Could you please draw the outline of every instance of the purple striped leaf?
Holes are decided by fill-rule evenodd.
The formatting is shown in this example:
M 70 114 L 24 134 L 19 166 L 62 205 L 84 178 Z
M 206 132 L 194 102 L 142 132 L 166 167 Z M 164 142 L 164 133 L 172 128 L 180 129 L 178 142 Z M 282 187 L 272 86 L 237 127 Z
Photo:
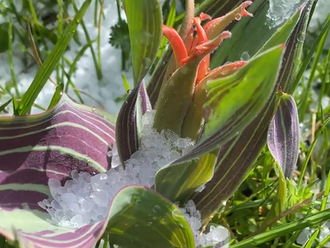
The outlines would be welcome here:
M 131 157 L 131 155 L 137 151 L 139 147 L 140 135 L 142 128 L 142 117 L 145 112 L 152 109 L 143 81 L 137 87 L 132 90 L 127 99 L 122 106 L 118 115 L 116 125 L 116 137 L 118 153 L 120 159 L 122 164 Z
M 273 94 L 261 112 L 244 131 L 221 146 L 219 152 L 215 168 L 214 176 L 211 181 L 206 184 L 205 190 L 195 195 L 193 198 L 198 208 L 202 213 L 204 220 L 206 219 L 216 211 L 221 203 L 229 198 L 239 186 L 255 160 L 266 143 L 269 124 L 275 112 L 276 102 L 276 91 L 279 84 L 285 92 L 291 93 L 299 64 L 302 48 L 304 36 L 306 32 L 307 24 L 313 1 L 309 0 L 304 6 L 298 10 L 299 18 L 292 32 L 286 42 L 286 49 L 283 58 L 282 66 L 279 75 Z M 224 176 L 224 170 L 226 174 L 231 176 Z
M 281 63 L 284 46 L 280 45 L 265 52 L 260 54 L 243 67 L 236 73 L 230 76 L 207 82 L 205 86 L 207 94 L 207 100 L 203 107 L 205 122 L 204 129 L 201 137 L 192 151 L 178 160 L 177 162 L 182 162 L 196 158 L 208 152 L 213 150 L 230 139 L 236 136 L 248 126 L 261 111 L 263 107 L 270 97 L 274 89 Z M 260 67 L 266 67 L 260 74 Z
M 106 218 L 102 221 L 84 226 L 78 229 L 73 229 L 56 225 L 48 220 L 52 218 L 46 211 L 39 206 L 38 202 L 51 197 L 47 181 L 52 177 L 61 180 L 62 184 L 69 179 L 71 170 L 86 171 L 92 174 L 102 172 L 110 168 L 107 153 L 114 142 L 114 118 L 110 115 L 99 110 L 74 103 L 65 94 L 57 105 L 52 109 L 42 114 L 33 116 L 5 117 L 0 118 L 0 234 L 6 238 L 10 244 L 14 244 L 21 248 L 62 248 L 93 247 L 105 232 L 109 235 L 111 243 L 137 245 L 147 247 L 182 247 L 186 245 L 194 248 L 194 240 L 192 232 L 181 211 L 174 205 L 155 191 L 139 186 L 129 186 L 119 191 L 112 201 Z M 149 107 L 146 101 L 141 108 L 145 110 Z
M 283 93 L 280 98 L 279 106 L 270 124 L 268 132 L 268 136 L 267 141 L 268 147 L 273 157 L 280 166 L 282 170 L 285 177 L 291 178 L 295 169 L 297 163 L 299 148 L 299 123 L 297 107 L 294 98 L 290 95 Z
M 193 150 L 170 165 L 157 172 L 155 180 L 156 186 L 156 190 L 161 193 L 174 202 L 178 201 L 183 202 L 200 186 L 208 182 L 212 177 L 218 151 L 221 144 L 234 137 L 246 127 L 260 112 L 262 108 L 269 98 L 275 85 L 281 63 L 284 46 L 277 46 L 264 52 L 251 61 L 239 71 L 233 75 L 208 82 L 205 87 L 207 92 L 207 101 L 204 106 L 206 120 L 204 134 L 201 139 L 197 143 Z M 262 74 L 259 69 L 262 66 L 266 67 Z
M 51 218 L 45 211 L 38 206 L 38 202 L 50 197 L 48 178 L 55 178 L 63 182 L 67 180 L 72 170 L 85 171 L 91 173 L 105 172 L 109 167 L 110 160 L 107 154 L 114 142 L 115 132 L 115 119 L 112 115 L 97 109 L 77 104 L 71 100 L 64 94 L 58 104 L 50 110 L 39 115 L 10 117 L 0 117 L 0 233 L 9 240 L 17 240 L 20 247 L 91 247 L 101 236 L 106 225 L 106 221 L 86 226 L 77 230 L 59 227 L 51 224 L 46 220 Z

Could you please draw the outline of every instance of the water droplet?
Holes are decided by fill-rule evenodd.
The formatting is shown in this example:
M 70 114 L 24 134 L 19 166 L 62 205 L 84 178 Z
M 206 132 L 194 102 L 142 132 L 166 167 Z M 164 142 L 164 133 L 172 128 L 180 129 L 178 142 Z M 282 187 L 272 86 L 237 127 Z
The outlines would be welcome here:
M 137 37 L 136 42 L 141 44 L 144 45 L 150 45 L 152 43 L 153 39 L 153 35 L 147 31 L 145 30 L 141 30 L 137 35 Z
M 139 196 L 135 195 L 133 195 L 131 199 L 132 202 L 138 205 L 139 204 L 141 203 L 141 198 Z
M 220 75 L 221 74 L 225 76 L 229 73 L 229 70 L 227 69 L 223 69 L 220 71 Z
M 184 66 L 180 68 L 180 72 L 183 74 L 187 74 L 188 72 L 188 68 L 185 66 Z
M 147 225 L 147 226 L 151 227 L 149 226 L 152 226 L 153 223 L 152 222 L 148 222 Z
M 305 38 L 305 33 L 303 32 L 299 34 L 297 38 L 298 43 L 299 42 L 303 42 Z
M 151 65 L 152 62 L 150 58 L 147 57 L 142 60 L 142 64 L 145 69 L 148 69 Z
M 242 17 L 241 14 L 239 14 L 239 13 L 235 15 L 235 20 L 239 21 Z
M 174 220 L 179 221 L 182 217 L 182 212 L 178 209 L 174 209 L 172 212 L 172 216 Z
M 242 54 L 240 59 L 243 61 L 248 61 L 250 58 L 250 56 L 248 52 L 246 51 L 245 50 Z
M 161 207 L 159 205 L 155 205 L 153 208 L 153 212 L 155 212 L 156 213 L 161 211 Z

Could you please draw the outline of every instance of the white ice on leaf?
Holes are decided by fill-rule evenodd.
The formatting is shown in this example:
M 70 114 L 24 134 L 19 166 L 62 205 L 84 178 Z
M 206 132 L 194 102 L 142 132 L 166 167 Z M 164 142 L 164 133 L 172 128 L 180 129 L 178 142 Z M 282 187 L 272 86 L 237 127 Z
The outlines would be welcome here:
M 143 127 L 141 141 L 141 149 L 132 155 L 131 159 L 125 162 L 126 170 L 118 165 L 118 152 L 114 148 L 111 154 L 107 154 L 114 156 L 112 160 L 113 168 L 104 173 L 93 175 L 83 172 L 72 171 L 71 175 L 72 179 L 65 182 L 63 187 L 58 179 L 49 179 L 49 185 L 51 194 L 53 199 L 44 200 L 38 204 L 50 214 L 52 223 L 67 227 L 78 228 L 88 224 L 104 220 L 108 212 L 112 200 L 119 191 L 126 186 L 131 185 L 140 185 L 151 187 L 154 183 L 155 175 L 158 170 L 190 151 L 193 147 L 194 143 L 190 140 L 181 138 L 174 133 L 169 131 L 163 131 L 159 133 L 152 128 L 154 115 L 154 111 L 149 111 L 143 117 Z M 209 233 L 205 234 L 199 233 L 202 226 L 200 213 L 197 209 L 193 201 L 188 201 L 185 207 L 181 209 L 185 217 L 189 223 L 193 231 L 197 247 L 215 244 L 221 242 L 227 242 L 228 236 L 228 230 L 222 227 L 211 228 Z
M 165 131 L 158 133 L 153 127 L 154 110 L 145 114 L 142 119 L 143 125 L 140 150 L 133 154 L 131 158 L 125 162 L 125 170 L 119 165 L 118 153 L 115 146 L 111 154 L 105 154 L 105 156 L 112 155 L 112 168 L 106 172 L 94 175 L 91 175 L 85 172 L 79 173 L 76 170 L 71 173 L 72 180 L 66 181 L 63 187 L 57 179 L 49 179 L 49 185 L 53 200 L 45 200 L 39 204 L 49 212 L 54 223 L 65 226 L 77 228 L 88 224 L 103 220 L 106 216 L 111 201 L 118 191 L 128 185 L 141 185 L 149 187 L 153 185 L 156 172 L 163 167 L 173 161 L 179 158 L 193 148 L 194 143 L 188 139 L 179 138 L 175 133 L 169 131 Z
M 121 71 L 121 50 L 113 47 L 109 43 L 110 27 L 116 24 L 118 20 L 118 14 L 115 0 L 110 0 L 104 2 L 103 9 L 103 13 L 100 28 L 100 44 L 101 68 L 103 75 L 102 79 L 98 81 L 91 51 L 88 47 L 76 64 L 76 70 L 72 76 L 71 80 L 77 89 L 89 94 L 91 96 L 81 93 L 80 94 L 85 104 L 97 107 L 101 106 L 96 102 L 100 102 L 105 109 L 113 114 L 117 114 L 120 108 L 122 103 L 114 101 L 118 97 L 122 97 L 126 92 L 122 80 L 122 73 L 126 76 L 128 82 L 132 83 L 132 71 L 124 72 Z M 26 57 L 20 48 L 19 39 L 16 38 L 13 44 L 13 67 L 16 78 L 18 91 L 22 94 L 26 91 L 32 82 L 39 67 L 36 62 L 32 59 L 28 61 L 28 66 L 25 65 L 22 58 Z M 10 70 L 8 53 L 0 53 L 0 88 L 10 86 L 10 93 L 19 98 L 11 85 L 12 81 Z M 78 44 L 72 39 L 69 44 L 69 48 L 64 54 L 65 58 L 72 63 L 85 44 L 88 43 L 82 26 L 78 25 L 77 32 L 81 45 Z M 99 30 L 98 25 L 94 26 L 95 5 L 93 2 L 86 12 L 83 19 L 85 23 L 86 28 L 91 40 L 96 40 Z M 37 104 L 47 109 L 50 101 L 55 91 L 55 87 L 49 80 L 36 99 Z M 0 89 L 0 105 L 7 101 L 12 97 L 8 94 L 3 95 Z M 78 101 L 79 101 L 71 86 L 69 88 L 69 96 Z M 69 5 L 68 14 L 72 17 L 76 14 L 71 4 Z M 56 81 L 57 77 L 55 69 L 50 78 L 57 83 L 62 83 Z M 75 3 L 79 9 L 85 0 L 76 0 Z M 8 22 L 8 18 L 0 16 L 0 24 L 4 22 Z M 65 72 L 68 73 L 70 69 L 70 65 L 64 63 Z M 41 113 L 40 109 L 33 107 L 31 113 Z M 38 3 L 35 8 L 44 9 L 44 4 Z M 96 53 L 98 44 L 95 42 L 91 45 Z M 41 43 L 39 48 L 43 53 L 46 49 Z M 57 30 L 56 26 L 49 25 L 47 28 Z M 12 112 L 12 105 L 7 106 L 11 115 Z M 54 44 L 48 43 L 50 50 Z M 65 76 L 63 84 L 68 82 Z M 15 1 L 16 6 L 21 1 Z M 124 13 L 121 18 L 125 18 Z M 92 100 L 91 95 L 96 101 Z
M 269 2 L 269 9 L 266 15 L 268 19 L 267 23 L 269 27 L 270 28 L 274 28 L 278 26 L 284 22 L 284 21 L 288 20 L 301 4 L 303 4 L 304 0 L 268 0 Z

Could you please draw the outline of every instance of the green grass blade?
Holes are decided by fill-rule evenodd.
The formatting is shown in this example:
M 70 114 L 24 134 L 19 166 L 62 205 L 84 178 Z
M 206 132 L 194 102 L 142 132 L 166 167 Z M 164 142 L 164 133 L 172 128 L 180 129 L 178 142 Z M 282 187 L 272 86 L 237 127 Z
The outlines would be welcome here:
M 262 244 L 285 235 L 292 235 L 293 232 L 301 230 L 306 227 L 313 226 L 311 225 L 316 225 L 329 219 L 330 219 L 330 209 L 326 209 L 328 210 L 321 211 L 317 213 L 299 220 L 284 224 L 278 227 L 276 227 L 270 230 L 257 235 L 246 239 L 238 243 L 231 246 L 231 248 L 253 248 L 258 247 L 258 245 Z
M 19 105 L 18 112 L 19 115 L 26 115 L 30 110 L 32 106 L 38 95 L 41 91 L 49 78 L 55 67 L 60 60 L 66 48 L 74 34 L 80 21 L 81 21 L 83 17 L 85 12 L 89 6 L 92 0 L 86 0 L 79 11 L 77 13 L 75 17 L 71 23 L 66 29 L 52 51 L 46 59 L 43 64 L 39 69 L 32 83 L 28 89 L 23 96 L 21 101 Z
M 162 17 L 160 4 L 158 0 L 123 0 L 124 8 L 126 13 L 129 30 L 129 35 L 131 43 L 132 61 L 134 80 L 134 86 L 137 86 L 146 74 L 154 61 L 157 55 L 162 37 Z
M 56 105 L 59 101 L 61 98 L 63 92 L 64 84 L 62 83 L 57 86 L 54 94 L 48 107 L 48 109 L 50 109 Z
M 11 103 L 12 99 L 9 99 L 9 100 L 0 106 L 0 114 L 3 110 L 4 111 L 5 108 Z

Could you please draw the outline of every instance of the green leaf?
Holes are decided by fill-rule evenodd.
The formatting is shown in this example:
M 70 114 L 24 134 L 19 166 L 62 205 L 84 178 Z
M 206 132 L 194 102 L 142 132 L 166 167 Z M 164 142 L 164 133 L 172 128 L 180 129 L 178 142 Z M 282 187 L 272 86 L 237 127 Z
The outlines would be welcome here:
M 252 60 L 238 72 L 230 76 L 208 82 L 205 86 L 207 93 L 207 100 L 204 106 L 205 115 L 204 113 L 205 122 L 203 134 L 196 146 L 189 154 L 180 159 L 182 161 L 196 157 L 212 150 L 242 132 L 255 118 L 259 114 L 269 98 L 274 89 L 279 70 L 281 63 L 284 46 L 278 46 L 261 54 Z M 259 68 L 264 68 L 261 72 Z
M 0 213 L 1 222 L 0 227 L 0 232 L 8 241 L 17 241 L 18 245 L 14 247 L 25 248 L 33 248 L 37 247 L 52 248 L 68 248 L 81 247 L 82 243 L 86 247 L 93 247 L 102 234 L 106 226 L 106 222 L 104 221 L 82 227 L 76 230 L 55 225 L 50 223 L 48 220 L 50 218 L 49 214 L 40 210 L 25 208 L 27 209 L 19 209 L 17 208 L 10 211 L 7 209 L 3 209 Z M 21 188 L 25 187 L 23 184 Z
M 256 56 L 261 53 L 275 46 L 285 43 L 289 37 L 296 25 L 302 12 L 303 8 L 299 8 L 291 18 L 290 18 L 279 28 L 276 31 L 270 38 L 258 51 L 254 56 Z
M 8 29 L 9 23 L 3 23 L 1 24 L 0 25 L 0 53 L 6 52 L 8 50 L 9 46 L 9 36 Z
M 267 19 L 266 14 L 269 8 L 269 1 L 259 0 L 255 0 L 252 5 L 248 9 L 248 11 L 254 14 L 254 18 L 243 18 L 236 23 L 233 24 L 232 28 L 228 28 L 232 34 L 231 38 L 224 41 L 221 45 L 213 55 L 211 61 L 211 68 L 215 68 L 223 64 L 228 61 L 235 61 L 239 60 L 243 52 L 248 53 L 252 57 L 260 49 L 276 30 L 277 29 L 270 29 L 267 24 Z M 218 10 L 211 10 L 216 7 L 215 6 L 203 8 L 211 12 L 205 12 L 212 15 Z M 243 2 L 241 1 L 227 1 L 226 3 L 222 3 L 222 1 L 219 1 L 219 4 L 229 4 L 232 6 L 236 2 Z
M 9 99 L 9 100 L 0 106 L 0 113 L 5 110 L 5 109 L 12 101 L 12 99 Z
M 60 84 L 56 86 L 56 89 L 54 94 L 52 98 L 50 103 L 49 104 L 48 109 L 50 109 L 56 105 L 59 101 L 61 98 L 63 91 L 64 87 L 64 83 L 60 83 Z
M 181 163 L 173 163 L 168 166 L 163 168 L 157 172 L 155 179 L 155 185 L 156 191 L 160 193 L 167 198 L 173 202 L 179 201 L 181 204 L 187 201 L 190 196 L 194 193 L 196 189 L 207 182 L 211 179 L 213 175 L 213 171 L 217 156 L 218 148 L 214 152 L 206 154 L 195 160 Z
M 174 73 L 163 86 L 159 96 L 159 100 L 157 101 L 155 117 L 154 118 L 154 126 L 158 132 L 159 131 L 168 129 L 174 132 L 178 135 L 181 136 L 183 122 L 187 111 L 192 102 L 193 96 L 193 92 L 196 79 L 197 72 L 199 64 L 203 57 L 198 57 L 190 62 L 184 65 L 174 72 Z
M 306 227 L 310 227 L 319 223 L 324 222 L 330 218 L 330 209 L 326 209 L 328 210 L 321 211 L 314 214 L 292 222 L 283 224 L 279 226 L 275 227 L 270 230 L 254 236 L 248 238 L 235 244 L 231 245 L 231 248 L 253 248 L 258 247 L 262 244 L 275 239 L 282 237 L 286 235 L 292 235 L 296 231 L 302 230 Z
M 109 215 L 109 221 L 107 231 L 110 235 L 110 241 L 122 247 L 129 248 L 141 247 L 150 248 L 195 248 L 194 237 L 189 225 L 180 209 L 172 203 L 154 191 L 149 189 L 138 186 L 130 186 L 121 190 L 113 200 Z
M 214 176 L 206 186 L 205 190 L 193 197 L 198 209 L 202 212 L 204 220 L 215 211 L 223 201 L 227 200 L 238 187 L 248 172 L 259 153 L 266 143 L 269 124 L 274 115 L 277 101 L 276 96 L 276 90 L 279 85 L 287 92 L 291 93 L 292 87 L 297 71 L 299 65 L 298 61 L 301 55 L 301 51 L 300 46 L 302 46 L 301 38 L 306 31 L 308 18 L 312 1 L 308 1 L 302 11 L 298 22 L 286 43 L 286 49 L 283 58 L 285 61 L 282 65 L 277 82 L 271 97 L 258 116 L 239 134 L 221 146 L 218 156 L 218 160 L 214 172 Z M 230 182 L 225 179 L 231 178 Z
M 52 51 L 48 56 L 41 67 L 39 68 L 35 77 L 32 83 L 28 89 L 23 96 L 21 102 L 20 102 L 18 111 L 19 115 L 26 115 L 30 110 L 32 106 L 38 95 L 41 91 L 49 78 L 55 67 L 61 58 L 64 52 L 75 32 L 79 23 L 83 19 L 84 14 L 91 2 L 91 0 L 86 0 L 79 11 L 78 11 L 70 25 L 66 29 L 54 47 Z
M 158 0 L 123 0 L 123 4 L 127 19 L 131 44 L 134 84 L 136 87 L 144 77 L 148 71 L 155 59 L 162 39 L 162 17 L 160 4 Z
M 55 178 L 63 182 L 67 180 L 73 170 L 84 171 L 92 174 L 106 171 L 110 166 L 110 161 L 107 153 L 114 143 L 114 126 L 115 118 L 106 112 L 90 107 L 74 103 L 64 94 L 56 106 L 42 114 L 26 116 L 0 117 L 0 230 L 0 234 L 10 241 L 17 241 L 20 248 L 40 247 L 49 248 L 56 248 L 93 247 L 102 234 L 108 222 L 104 221 L 82 227 L 76 230 L 55 225 L 49 222 L 50 216 L 37 203 L 51 197 L 47 181 L 51 178 Z
M 146 111 L 151 109 L 150 103 L 145 88 L 144 84 L 143 82 L 133 89 L 122 106 L 120 110 L 117 118 L 116 127 L 116 137 L 118 153 L 120 160 L 123 166 L 126 160 L 130 159 L 131 155 L 135 153 L 139 148 L 140 141 L 142 128 L 142 117 Z

